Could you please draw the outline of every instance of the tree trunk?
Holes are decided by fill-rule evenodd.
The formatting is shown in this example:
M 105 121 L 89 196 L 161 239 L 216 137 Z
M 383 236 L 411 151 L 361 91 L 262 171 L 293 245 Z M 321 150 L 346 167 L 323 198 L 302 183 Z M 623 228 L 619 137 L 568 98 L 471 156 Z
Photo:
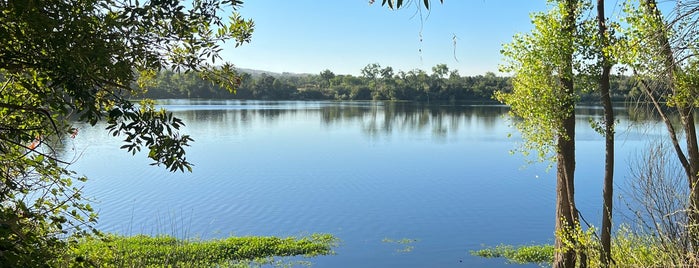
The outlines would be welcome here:
M 562 249 L 564 245 L 563 240 L 575 241 L 570 233 L 575 227 L 578 222 L 577 211 L 574 199 L 574 181 L 575 159 L 575 115 L 573 111 L 564 121 L 563 127 L 565 132 L 563 136 L 559 137 L 557 141 L 557 186 L 556 221 L 556 229 L 558 233 L 556 237 L 555 244 L 555 249 Z M 572 249 L 568 249 L 564 251 L 557 250 L 555 254 L 554 263 L 553 267 L 559 268 L 570 267 L 575 267 L 576 259 L 576 252 Z M 572 82 L 568 79 L 567 84 L 572 86 Z
M 680 119 L 685 132 L 685 135 L 689 166 L 688 178 L 688 182 L 690 189 L 690 199 L 688 213 L 688 222 L 690 238 L 691 243 L 695 252 L 699 247 L 699 187 L 697 179 L 699 168 L 699 149 L 697 145 L 697 137 L 693 112 L 693 110 L 688 107 L 677 108 L 680 110 Z
M 560 268 L 570 267 L 571 268 L 575 267 L 576 261 L 576 251 L 570 248 L 563 250 L 564 240 L 576 242 L 571 234 L 578 222 L 578 216 L 574 198 L 575 147 L 575 111 L 574 113 L 575 100 L 569 96 L 574 96 L 573 67 L 572 68 L 573 56 L 572 46 L 564 56 L 564 66 L 560 66 L 562 71 L 560 78 L 562 86 L 563 105 L 562 107 L 568 111 L 562 123 L 562 128 L 557 140 L 557 180 L 556 229 L 557 233 L 555 243 L 556 252 L 554 258 L 553 267 Z M 564 26 L 563 30 L 565 36 L 573 37 L 575 31 L 575 27 L 577 0 L 565 0 L 564 2 L 566 9 L 564 13 L 563 22 Z M 584 254 L 580 259 L 585 259 Z
M 603 210 L 601 238 L 602 251 L 600 255 L 600 262 L 602 267 L 609 267 L 611 260 L 611 235 L 613 202 L 613 186 L 614 164 L 614 114 L 611 100 L 610 83 L 610 73 L 612 65 L 604 51 L 602 51 L 600 56 L 602 63 L 602 71 L 599 82 L 600 88 L 601 100 L 604 110 L 604 121 L 605 127 L 604 131 L 605 141 L 605 165 L 603 195 Z M 610 45 L 607 36 L 607 32 L 606 19 L 604 9 L 604 0 L 597 0 L 598 24 L 598 32 L 601 42 L 602 50 Z

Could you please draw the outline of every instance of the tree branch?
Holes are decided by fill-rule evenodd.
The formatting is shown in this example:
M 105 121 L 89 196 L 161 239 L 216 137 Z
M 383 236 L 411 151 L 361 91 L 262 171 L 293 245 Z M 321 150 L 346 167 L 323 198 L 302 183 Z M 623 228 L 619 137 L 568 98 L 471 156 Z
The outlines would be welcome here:
M 672 142 L 674 148 L 680 161 L 680 162 L 688 176 L 691 176 L 689 163 L 679 143 L 676 132 L 669 118 L 662 108 L 657 98 L 653 94 L 649 86 L 645 80 L 641 79 L 639 80 L 645 93 L 649 97 L 655 108 L 658 113 L 665 124 Z M 635 71 L 633 75 L 637 75 Z

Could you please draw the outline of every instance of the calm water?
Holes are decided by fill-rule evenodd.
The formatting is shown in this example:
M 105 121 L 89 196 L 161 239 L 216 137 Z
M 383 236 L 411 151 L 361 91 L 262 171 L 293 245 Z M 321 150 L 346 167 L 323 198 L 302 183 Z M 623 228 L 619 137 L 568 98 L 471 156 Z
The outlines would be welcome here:
M 93 128 L 81 126 L 79 136 L 70 143 L 68 154 L 79 157 L 74 169 L 90 178 L 85 188 L 86 195 L 93 197 L 100 214 L 99 227 L 106 231 L 126 234 L 143 233 L 209 238 L 242 235 L 298 236 L 317 232 L 334 234 L 342 240 L 336 255 L 312 259 L 315 267 L 497 267 L 505 265 L 503 260 L 488 260 L 470 256 L 469 250 L 481 249 L 482 245 L 547 243 L 553 241 L 555 186 L 554 173 L 546 171 L 546 165 L 527 165 L 522 156 L 508 153 L 520 139 L 504 117 L 507 110 L 504 106 L 435 105 L 429 106 L 403 103 L 333 102 L 195 101 L 171 100 L 162 105 L 186 121 L 186 132 L 196 139 L 187 156 L 196 165 L 192 174 L 168 173 L 162 168 L 149 166 L 145 156 L 135 157 L 118 149 L 120 141 L 108 135 L 101 126 Z M 576 191 L 579 208 L 590 223 L 600 225 L 603 152 L 603 138 L 589 127 L 588 118 L 601 119 L 601 109 L 588 108 L 578 110 L 578 167 Z M 655 125 L 637 128 L 628 123 L 628 116 L 621 110 L 617 149 L 617 180 L 620 188 L 627 176 L 630 157 L 643 150 L 647 141 L 663 135 L 662 129 Z M 407 245 L 385 241 L 404 239 L 417 240 Z

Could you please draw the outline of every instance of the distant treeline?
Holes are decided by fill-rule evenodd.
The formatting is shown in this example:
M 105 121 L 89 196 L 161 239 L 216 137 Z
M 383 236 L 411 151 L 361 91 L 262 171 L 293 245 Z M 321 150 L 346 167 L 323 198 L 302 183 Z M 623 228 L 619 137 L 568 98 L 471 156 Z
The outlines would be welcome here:
M 163 71 L 156 76 L 155 80 L 145 93 L 144 97 L 156 99 L 181 98 L 238 99 L 285 100 L 395 100 L 418 101 L 493 101 L 493 93 L 499 90 L 510 92 L 512 87 L 510 77 L 498 76 L 491 72 L 476 76 L 460 76 L 457 70 L 450 70 L 444 63 L 434 66 L 431 73 L 418 69 L 394 72 L 393 67 L 382 67 L 378 64 L 369 64 L 361 70 L 362 76 L 338 75 L 327 69 L 316 75 L 312 74 L 298 75 L 293 74 L 271 75 L 264 73 L 240 73 L 241 81 L 236 93 L 232 93 L 200 78 L 196 73 L 178 73 L 170 71 Z M 622 100 L 639 93 L 629 76 L 615 76 L 612 80 L 612 90 L 615 100 Z M 581 101 L 598 101 L 595 90 L 581 90 Z

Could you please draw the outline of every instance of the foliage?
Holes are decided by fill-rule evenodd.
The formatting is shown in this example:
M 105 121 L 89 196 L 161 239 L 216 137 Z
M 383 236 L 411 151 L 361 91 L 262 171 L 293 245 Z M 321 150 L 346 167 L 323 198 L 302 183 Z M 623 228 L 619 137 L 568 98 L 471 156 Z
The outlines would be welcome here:
M 567 251 L 572 251 L 579 255 L 591 257 L 593 262 L 598 260 L 598 258 L 593 258 L 599 253 L 598 249 L 601 247 L 595 233 L 596 229 L 593 227 L 584 230 L 579 222 L 568 225 L 572 227 L 556 230 L 556 237 L 560 238 L 563 244 L 561 248 L 556 250 Z
M 461 76 L 457 70 L 450 70 L 444 63 L 433 66 L 431 74 L 423 70 L 396 71 L 390 66 L 377 66 L 375 79 L 359 76 L 336 74 L 329 70 L 325 70 L 318 74 L 288 74 L 247 73 L 238 69 L 240 81 L 235 94 L 227 91 L 219 86 L 203 79 L 196 72 L 180 73 L 167 70 L 160 71 L 150 79 L 151 84 L 146 92 L 139 96 L 157 99 L 188 98 L 223 99 L 330 100 L 390 100 L 427 101 L 427 96 L 434 101 L 469 101 L 492 102 L 495 91 L 512 92 L 511 78 L 489 72 L 483 75 Z M 616 75 L 611 80 L 615 101 L 623 101 L 634 97 L 640 93 L 630 76 Z M 581 88 L 577 91 L 580 101 L 595 102 L 599 99 L 599 92 Z
M 578 212 L 575 204 L 574 187 L 575 163 L 575 104 L 577 100 L 575 88 L 576 59 L 579 55 L 577 32 L 580 16 L 586 6 L 584 1 L 570 0 L 549 1 L 551 8 L 547 13 L 534 13 L 531 18 L 535 28 L 528 34 L 520 34 L 515 36 L 512 43 L 505 46 L 502 53 L 507 63 L 501 68 L 505 72 L 513 73 L 513 91 L 509 93 L 496 93 L 496 99 L 510 106 L 512 115 L 518 119 L 514 124 L 522 135 L 523 141 L 520 150 L 525 156 L 534 151 L 538 152 L 536 160 L 543 161 L 548 160 L 557 164 L 556 197 L 556 223 L 555 227 L 557 232 L 571 228 L 571 224 L 577 224 Z M 564 232 L 556 236 L 554 263 L 555 267 L 573 267 L 579 258 L 584 263 L 585 253 L 565 246 L 565 241 L 573 240 L 570 233 Z
M 153 237 L 142 235 L 127 237 L 115 235 L 107 235 L 101 238 L 93 237 L 85 237 L 73 242 L 68 253 L 54 264 L 59 267 L 245 267 L 251 264 L 267 264 L 277 262 L 276 257 L 300 256 L 309 257 L 334 254 L 332 248 L 337 246 L 338 239 L 328 234 L 314 234 L 309 237 L 298 238 L 292 237 L 285 238 L 269 237 L 231 237 L 223 239 L 205 240 L 185 240 L 167 236 L 159 236 Z
M 658 52 L 661 40 L 658 33 L 664 33 L 667 29 L 662 17 L 658 14 L 654 14 L 638 1 L 629 1 L 624 2 L 624 14 L 623 21 L 629 25 L 623 29 L 622 28 L 624 37 L 614 51 L 614 54 L 636 74 L 640 78 L 660 77 L 668 72 L 664 65 L 664 55 Z
M 678 260 L 678 256 L 673 253 L 674 251 L 668 251 L 655 236 L 647 234 L 636 234 L 627 226 L 620 227 L 615 238 L 612 242 L 612 260 L 620 267 L 624 266 L 629 267 L 677 267 L 676 261 Z
M 625 7 L 627 15 L 625 19 L 629 26 L 626 32 L 628 39 L 619 46 L 618 53 L 625 64 L 629 66 L 637 76 L 646 99 L 651 102 L 655 111 L 662 119 L 666 127 L 673 148 L 687 180 L 686 186 L 690 189 L 687 207 L 682 213 L 687 215 L 686 224 L 688 231 L 684 232 L 691 244 L 684 248 L 690 252 L 695 252 L 699 246 L 699 189 L 699 147 L 694 115 L 694 110 L 697 106 L 696 96 L 699 74 L 696 70 L 697 64 L 697 24 L 696 20 L 699 14 L 698 1 L 678 2 L 673 15 L 664 15 L 655 0 L 642 0 L 638 1 L 628 1 Z M 673 118 L 679 118 L 680 124 L 675 126 L 672 122 Z
M 229 19 L 222 16 L 224 9 L 235 9 L 243 3 L 237 0 L 202 0 L 188 1 L 170 0 L 148 1 L 114 0 L 11 0 L 0 2 L 0 145 L 0 267 L 38 267 L 61 252 L 64 242 L 61 237 L 70 233 L 78 235 L 88 233 L 97 216 L 81 194 L 79 185 L 73 185 L 73 179 L 85 180 L 69 170 L 70 161 L 61 152 L 70 138 L 80 133 L 70 125 L 75 120 L 93 124 L 104 118 L 111 124 L 109 130 L 114 136 L 125 136 L 123 148 L 133 152 L 145 147 L 154 165 L 162 165 L 171 170 L 191 169 L 191 165 L 184 156 L 184 149 L 193 139 L 180 133 L 181 121 L 145 102 L 136 106 L 127 99 L 139 95 L 150 83 L 149 78 L 165 68 L 181 71 L 194 71 L 224 88 L 234 90 L 238 80 L 230 65 L 215 67 L 211 64 L 220 59 L 221 43 L 231 39 L 238 45 L 248 42 L 253 29 L 252 21 L 242 19 L 236 12 Z
M 505 258 L 509 262 L 517 264 L 525 264 L 529 263 L 544 264 L 549 264 L 553 262 L 554 249 L 553 245 L 526 245 L 517 247 L 510 245 L 499 245 L 494 247 L 490 247 L 469 252 L 472 255 L 487 258 Z
M 409 0 L 406 1 L 402 0 L 382 0 L 382 6 L 389 5 L 387 6 L 391 9 L 397 9 L 402 7 L 413 1 Z M 423 0 L 422 3 L 426 9 L 430 10 L 430 0 Z M 370 0 L 368 3 L 373 4 L 375 0 Z M 440 3 L 443 3 L 443 0 L 440 0 Z
M 134 108 L 134 105 L 129 102 L 113 108 L 109 112 L 109 116 L 107 129 L 113 136 L 126 135 L 125 141 L 126 145 L 121 146 L 121 149 L 125 149 L 133 154 L 141 150 L 141 147 L 146 146 L 149 150 L 148 157 L 155 160 L 151 165 L 158 165 L 163 164 L 172 171 L 184 171 L 185 167 L 190 173 L 192 170 L 191 166 L 186 160 L 184 148 L 193 139 L 186 135 L 181 135 L 177 132 L 184 124 L 181 119 L 174 117 L 163 109 L 156 110 L 154 106 L 154 101 L 142 100 L 138 109 Z M 167 135 L 160 135 L 157 133 L 167 133 Z
M 39 267 L 62 252 L 64 243 L 59 237 L 69 232 L 84 234 L 90 230 L 89 225 L 95 222 L 97 216 L 90 205 L 80 194 L 80 187 L 73 184 L 73 178 L 83 182 L 85 177 L 77 177 L 56 159 L 39 154 L 28 155 L 17 151 L 12 151 L 4 154 L 0 161 L 0 165 L 3 169 L 3 183 L 0 189 L 0 197 L 2 201 L 0 212 L 0 266 L 17 267 Z
M 642 234 L 634 233 L 628 226 L 624 225 L 618 229 L 612 241 L 612 256 L 613 264 L 617 267 L 682 267 L 675 262 L 678 256 L 667 250 L 654 235 L 641 233 Z M 487 258 L 505 258 L 508 262 L 520 264 L 532 263 L 544 266 L 549 266 L 553 260 L 553 256 L 555 251 L 553 245 L 547 244 L 540 245 L 527 245 L 523 246 L 501 245 L 493 247 L 487 247 L 479 250 L 471 251 L 471 255 Z M 599 246 L 597 241 L 588 230 L 579 233 L 581 239 L 589 242 L 588 267 L 602 267 L 598 257 L 599 251 L 594 249 Z
M 574 54 L 576 50 L 575 42 L 576 38 L 562 29 L 566 26 L 562 22 L 566 10 L 563 4 L 553 5 L 549 13 L 535 13 L 531 16 L 534 28 L 530 34 L 518 34 L 514 36 L 512 43 L 506 44 L 501 52 L 505 58 L 505 62 L 501 67 L 501 71 L 513 74 L 512 81 L 513 91 L 509 93 L 500 91 L 495 93 L 495 97 L 500 101 L 510 106 L 512 115 L 523 120 L 518 120 L 513 123 L 523 135 L 523 143 L 520 152 L 526 155 L 533 151 L 538 152 L 537 159 L 541 161 L 553 159 L 556 149 L 556 138 L 563 135 L 563 119 L 573 112 L 573 106 L 568 105 L 578 99 L 575 94 L 571 94 L 563 90 L 561 78 L 572 79 L 571 72 L 567 71 L 566 56 Z
M 451 70 L 444 64 L 435 65 L 431 74 L 419 69 L 395 72 L 391 66 L 379 67 L 376 80 L 360 76 L 335 74 L 328 69 L 319 74 L 257 74 L 240 71 L 240 84 L 235 95 L 216 85 L 202 79 L 196 72 L 180 73 L 164 70 L 158 73 L 151 79 L 152 84 L 142 96 L 157 99 L 187 98 L 226 99 L 266 99 L 289 100 L 389 100 L 426 101 L 428 93 L 431 101 L 469 101 L 492 102 L 495 91 L 512 92 L 511 78 L 500 76 L 490 72 L 483 75 L 469 76 L 462 76 L 455 70 Z M 620 75 L 612 77 L 612 87 L 615 91 L 614 100 L 623 101 L 633 97 L 639 93 L 633 82 L 633 77 Z M 579 98 L 583 101 L 597 101 L 599 92 L 593 91 L 578 91 Z

